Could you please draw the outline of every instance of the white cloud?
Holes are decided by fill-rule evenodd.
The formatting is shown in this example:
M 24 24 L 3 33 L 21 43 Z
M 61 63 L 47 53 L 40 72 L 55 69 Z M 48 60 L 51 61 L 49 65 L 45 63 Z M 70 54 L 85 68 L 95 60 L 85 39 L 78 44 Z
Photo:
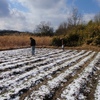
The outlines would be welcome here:
M 5 6 L 7 3 L 7 6 L 6 6 L 9 11 L 6 12 L 8 12 L 10 16 L 7 16 L 7 18 L 2 18 L 0 17 L 1 22 L 0 29 L 8 29 L 23 30 L 27 30 L 32 31 L 35 27 L 37 25 L 42 21 L 47 21 L 51 22 L 51 24 L 55 27 L 61 22 L 67 19 L 67 16 L 69 16 L 69 12 L 70 12 L 66 6 L 65 1 L 66 0 L 8 0 L 10 2 L 7 2 L 7 0 L 4 0 L 5 1 L 5 5 L 4 4 L 2 8 L 3 10 Z M 24 8 L 28 9 L 27 11 L 21 10 L 21 6 L 25 7 Z M 19 6 L 17 5 L 20 4 Z M 2 2 L 4 1 L 2 0 Z M 1 3 L 1 0 L 0 2 Z
M 0 25 L 0 29 L 4 28 L 8 29 L 11 28 L 9 29 L 22 30 L 27 30 L 32 31 L 35 27 L 37 25 L 42 21 L 47 21 L 52 22 L 50 23 L 54 26 L 52 27 L 57 27 L 58 24 L 63 21 L 67 19 L 67 16 L 71 15 L 69 14 L 70 12 L 69 7 L 68 9 L 65 3 L 65 0 L 7 0 L 10 2 L 5 2 L 9 4 L 10 11 L 9 14 L 10 12 L 10 17 L 5 18 L 7 19 L 2 18 L 2 19 L 0 18 L 2 21 L 3 19 L 2 23 L 1 21 L 2 25 Z M 28 9 L 28 11 L 20 10 L 20 7 L 22 6 L 27 9 Z M 20 4 L 20 6 L 17 5 Z
M 56 28 L 61 22 L 66 21 L 67 21 L 67 18 L 70 17 L 71 11 L 72 8 L 67 4 L 67 0 L 1 0 L 0 3 L 1 4 L 2 2 L 3 6 L 0 8 L 2 8 L 2 12 L 7 12 L 6 14 L 8 15 L 4 15 L 2 14 L 4 13 L 0 14 L 7 17 L 1 17 L 0 15 L 0 29 L 10 29 L 22 31 L 33 31 L 36 25 L 37 25 L 42 21 L 50 22 L 52 26 Z M 84 16 L 84 20 L 86 20 L 86 21 L 90 19 L 92 15 L 87 14 L 85 15 Z M 4 6 L 5 8 L 7 10 L 4 10 Z M 72 4 L 73 6 L 73 1 Z
M 83 19 L 86 23 L 87 22 L 94 18 L 95 14 L 85 14 L 83 15 Z

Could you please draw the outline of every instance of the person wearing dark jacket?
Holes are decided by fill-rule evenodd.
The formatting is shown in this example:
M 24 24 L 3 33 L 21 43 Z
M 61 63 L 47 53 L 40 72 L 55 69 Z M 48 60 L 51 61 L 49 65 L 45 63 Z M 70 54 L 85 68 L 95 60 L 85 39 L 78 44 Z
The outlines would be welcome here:
M 35 48 L 36 42 L 31 36 L 30 39 L 31 43 L 30 44 L 32 48 L 32 55 L 36 54 L 35 53 Z

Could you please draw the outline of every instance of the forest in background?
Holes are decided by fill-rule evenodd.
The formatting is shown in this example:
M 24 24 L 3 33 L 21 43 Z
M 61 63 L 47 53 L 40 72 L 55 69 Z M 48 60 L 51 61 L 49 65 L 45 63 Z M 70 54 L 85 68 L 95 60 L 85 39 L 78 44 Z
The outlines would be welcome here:
M 23 32 L 8 30 L 1 30 L 0 33 L 0 50 L 5 49 L 18 48 L 25 47 L 29 47 L 30 45 L 30 37 L 32 37 L 36 40 L 37 46 L 43 46 L 41 47 L 49 46 L 53 46 L 60 47 L 62 45 L 62 41 L 61 43 L 62 39 L 65 46 L 66 47 L 74 47 L 91 46 L 95 46 L 99 48 L 100 46 L 100 12 L 95 15 L 93 19 L 88 22 L 87 23 L 83 21 L 82 16 L 75 7 L 72 12 L 72 15 L 66 20 L 68 21 L 63 22 L 59 25 L 57 29 L 53 30 L 55 29 L 51 26 L 50 22 L 44 22 L 46 21 L 40 22 L 40 23 L 32 33 L 28 32 Z

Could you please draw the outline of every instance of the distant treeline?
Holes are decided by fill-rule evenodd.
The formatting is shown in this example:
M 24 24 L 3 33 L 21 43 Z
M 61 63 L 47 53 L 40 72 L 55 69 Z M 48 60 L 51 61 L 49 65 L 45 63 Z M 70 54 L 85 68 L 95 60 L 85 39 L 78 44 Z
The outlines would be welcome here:
M 81 46 L 85 44 L 88 45 L 96 46 L 100 46 L 100 12 L 95 15 L 93 19 L 88 22 L 84 22 L 82 18 L 82 17 L 81 13 L 80 15 L 77 9 L 73 7 L 72 14 L 67 20 L 67 21 L 61 23 L 55 31 L 54 32 L 53 26 L 52 28 L 50 22 L 42 22 L 38 25 L 37 26 L 34 32 L 35 35 L 40 36 L 52 36 L 52 40 L 51 45 L 56 46 L 61 46 L 62 44 L 62 40 L 63 38 L 63 42 L 65 46 Z
M 34 32 L 35 35 L 40 36 L 52 36 L 52 41 L 51 45 L 56 46 L 61 46 L 62 44 L 61 40 L 62 41 L 63 40 L 64 45 L 67 46 L 81 46 L 85 44 L 88 45 L 96 46 L 100 46 L 100 12 L 95 15 L 93 19 L 88 22 L 87 23 L 82 20 L 82 15 L 79 14 L 77 9 L 73 9 L 72 14 L 73 15 L 69 17 L 67 21 L 61 23 L 55 31 L 54 32 L 53 28 L 50 23 L 42 22 L 39 24 Z
M 23 32 L 12 30 L 0 30 L 0 36 L 9 35 L 35 35 L 33 33 L 29 32 Z
M 53 36 L 52 44 L 56 46 L 61 46 L 61 39 L 63 39 L 65 47 L 66 46 L 81 46 L 85 44 L 88 45 L 96 46 L 100 46 L 100 22 L 99 24 L 95 22 L 91 21 L 86 24 L 82 24 L 74 26 L 67 27 L 67 28 L 63 26 L 64 24 L 63 22 L 62 26 L 60 26 L 58 30 L 57 29 L 54 38 Z

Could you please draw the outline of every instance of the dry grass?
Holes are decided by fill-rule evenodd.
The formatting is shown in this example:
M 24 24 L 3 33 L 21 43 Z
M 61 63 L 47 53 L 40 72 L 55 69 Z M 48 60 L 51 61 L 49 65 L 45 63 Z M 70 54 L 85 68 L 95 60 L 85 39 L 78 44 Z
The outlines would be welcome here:
M 0 50 L 11 49 L 17 48 L 30 47 L 30 37 L 33 37 L 36 41 L 36 46 L 39 47 L 47 47 L 52 48 L 52 47 L 53 46 L 50 46 L 52 39 L 52 37 L 47 36 L 43 37 L 26 35 L 12 35 L 8 36 L 6 35 L 4 36 L 0 36 Z M 95 46 L 91 46 L 83 44 L 85 45 L 78 47 L 65 47 L 65 49 L 74 49 L 83 50 L 87 50 L 100 51 L 100 47 Z M 54 48 L 58 48 L 58 47 L 53 47 Z M 60 46 L 59 49 L 60 48 L 61 48 Z
M 52 38 L 48 36 L 44 36 L 46 37 L 32 37 L 36 40 L 37 46 L 50 46 Z
M 15 48 L 28 47 L 30 46 L 30 37 L 29 35 L 12 35 L 10 36 L 0 36 L 0 50 L 9 49 Z M 51 37 L 41 37 L 31 36 L 32 37 L 36 40 L 36 42 L 37 46 L 49 46 L 51 42 Z

